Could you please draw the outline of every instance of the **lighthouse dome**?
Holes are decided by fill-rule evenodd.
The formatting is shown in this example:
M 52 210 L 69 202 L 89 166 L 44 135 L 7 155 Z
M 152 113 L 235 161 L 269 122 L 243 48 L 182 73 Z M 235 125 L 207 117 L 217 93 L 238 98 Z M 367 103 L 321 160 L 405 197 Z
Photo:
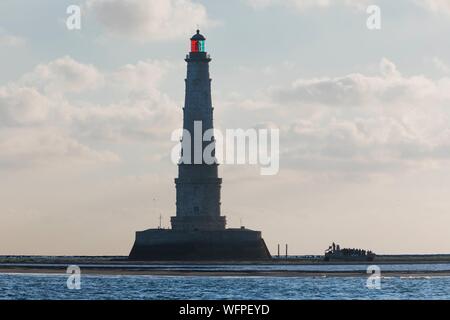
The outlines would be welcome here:
M 200 30 L 197 30 L 196 34 L 192 36 L 191 40 L 198 40 L 196 41 L 202 40 L 206 40 L 206 39 L 201 33 L 200 35 Z

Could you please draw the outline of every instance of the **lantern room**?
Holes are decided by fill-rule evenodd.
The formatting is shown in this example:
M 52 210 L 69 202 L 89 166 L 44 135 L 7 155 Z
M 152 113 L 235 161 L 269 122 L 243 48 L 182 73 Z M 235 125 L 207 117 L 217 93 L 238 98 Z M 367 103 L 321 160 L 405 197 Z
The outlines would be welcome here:
M 199 30 L 197 30 L 197 33 L 190 39 L 191 41 L 191 52 L 206 52 L 205 43 L 206 38 L 202 35 L 201 35 Z

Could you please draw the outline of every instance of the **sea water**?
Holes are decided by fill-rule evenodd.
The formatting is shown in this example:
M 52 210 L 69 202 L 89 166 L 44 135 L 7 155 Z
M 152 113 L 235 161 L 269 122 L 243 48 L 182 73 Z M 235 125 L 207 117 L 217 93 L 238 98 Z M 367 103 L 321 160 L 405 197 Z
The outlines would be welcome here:
M 241 276 L 234 277 L 204 276 L 158 276 L 136 275 L 81 275 L 81 289 L 70 290 L 67 286 L 68 275 L 26 274 L 0 274 L 0 299 L 87 299 L 91 300 L 106 299 L 222 299 L 374 299 L 450 299 L 450 277 L 444 276 L 396 277 L 381 277 L 379 289 L 367 287 L 367 277 L 362 276 L 330 277 L 265 277 Z

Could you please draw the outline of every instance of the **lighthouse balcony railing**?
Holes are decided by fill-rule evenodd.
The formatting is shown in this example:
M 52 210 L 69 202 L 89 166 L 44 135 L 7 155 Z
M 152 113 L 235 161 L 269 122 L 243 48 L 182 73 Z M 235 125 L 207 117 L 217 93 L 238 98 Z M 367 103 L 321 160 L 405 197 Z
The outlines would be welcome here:
M 206 55 L 206 59 L 210 60 L 211 58 L 210 54 L 206 54 L 205 57 Z M 186 60 L 190 59 L 190 57 L 191 59 L 190 54 L 186 54 Z

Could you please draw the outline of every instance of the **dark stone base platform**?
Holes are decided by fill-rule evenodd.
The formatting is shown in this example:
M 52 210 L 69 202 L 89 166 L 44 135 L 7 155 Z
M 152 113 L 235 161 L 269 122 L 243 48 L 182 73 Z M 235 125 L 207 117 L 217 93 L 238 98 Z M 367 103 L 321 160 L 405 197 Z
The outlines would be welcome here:
M 228 229 L 216 231 L 182 231 L 167 229 L 149 229 L 144 231 L 136 232 L 136 239 L 129 256 L 129 260 L 140 261 L 241 261 L 270 260 L 271 256 L 264 241 L 261 236 L 261 232 L 243 228 L 239 229 Z

